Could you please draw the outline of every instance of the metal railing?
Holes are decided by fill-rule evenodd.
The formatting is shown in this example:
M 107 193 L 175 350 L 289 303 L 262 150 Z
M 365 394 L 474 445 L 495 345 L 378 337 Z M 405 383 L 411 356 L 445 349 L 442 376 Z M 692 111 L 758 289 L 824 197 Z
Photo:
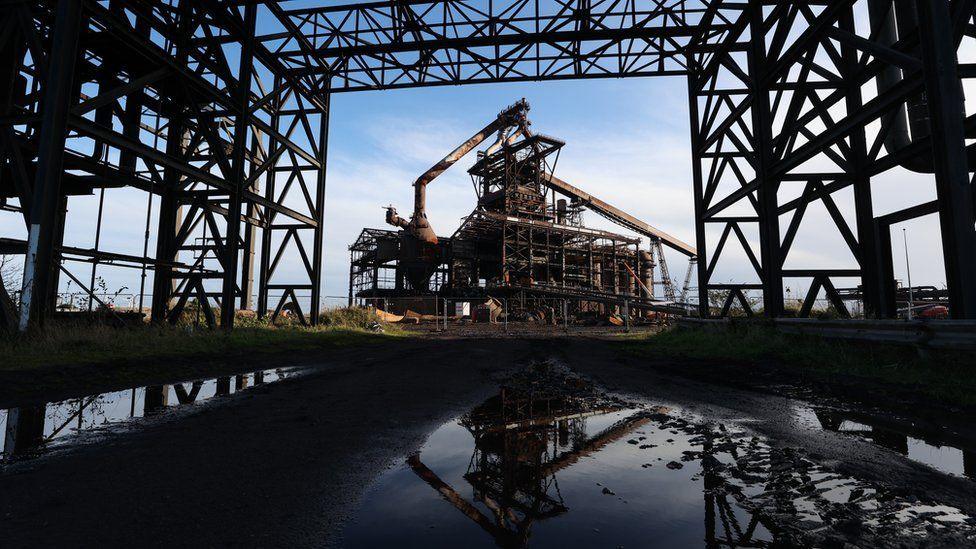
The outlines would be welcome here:
M 873 343 L 903 345 L 929 349 L 965 351 L 976 350 L 976 321 L 954 320 L 834 320 L 785 318 L 780 319 L 747 321 L 743 320 L 682 318 L 678 321 L 679 326 L 707 329 L 726 329 L 735 324 L 751 323 L 772 326 L 783 333 L 814 336 L 832 339 L 840 339 Z

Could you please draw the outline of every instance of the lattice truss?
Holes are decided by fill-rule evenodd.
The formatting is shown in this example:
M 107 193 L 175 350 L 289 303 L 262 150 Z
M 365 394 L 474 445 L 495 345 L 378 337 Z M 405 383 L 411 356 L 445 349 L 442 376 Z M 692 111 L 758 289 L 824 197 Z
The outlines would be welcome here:
M 399 248 L 399 238 L 396 231 L 392 231 L 376 229 L 364 229 L 356 241 L 350 247 L 349 305 L 356 303 L 368 304 L 357 296 L 362 292 L 383 289 L 393 289 L 397 288 L 396 259 Z
M 799 308 L 799 316 L 807 316 L 821 292 L 842 315 L 849 314 L 836 289 L 839 279 L 858 279 L 869 315 L 893 316 L 895 304 L 890 232 L 891 223 L 939 212 L 950 296 L 959 315 L 973 313 L 972 269 L 962 265 L 973 256 L 971 187 L 964 157 L 974 158 L 962 135 L 974 129 L 972 111 L 963 113 L 958 78 L 970 78 L 974 50 L 973 1 L 903 3 L 897 17 L 900 33 L 890 34 L 896 14 L 891 2 L 836 1 L 826 2 L 722 2 L 707 17 L 728 25 L 727 31 L 704 33 L 693 48 L 689 83 L 692 118 L 701 311 L 708 314 L 707 296 L 719 294 L 722 316 L 734 306 L 753 314 L 747 295 L 750 290 L 761 290 L 766 313 L 783 314 L 783 282 L 802 278 L 811 285 Z M 883 180 L 895 168 L 924 173 L 940 199 L 875 218 L 870 180 Z M 846 267 L 830 269 L 804 267 L 802 257 L 795 257 L 793 243 L 805 229 L 819 239 L 838 234 L 844 245 L 835 256 L 848 258 Z M 753 278 L 726 282 L 719 273 L 726 256 L 753 266 Z M 906 121 L 905 104 L 912 119 L 920 115 L 912 107 L 926 100 L 930 120 L 918 126 Z M 814 207 L 826 212 L 827 228 L 820 219 L 807 221 Z M 907 138 L 907 124 L 912 124 L 912 139 Z
M 687 69 L 684 51 L 705 12 L 708 1 L 658 0 L 561 0 L 425 1 L 407 0 L 338 5 L 315 3 L 315 7 L 272 7 L 281 23 L 280 30 L 263 34 L 260 38 L 294 74 L 306 81 L 311 89 L 344 91 L 489 82 L 681 74 Z

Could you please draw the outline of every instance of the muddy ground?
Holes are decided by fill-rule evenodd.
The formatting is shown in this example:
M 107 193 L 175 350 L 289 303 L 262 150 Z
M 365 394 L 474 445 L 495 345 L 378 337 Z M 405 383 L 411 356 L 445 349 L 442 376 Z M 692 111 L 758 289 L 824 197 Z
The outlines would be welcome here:
M 967 515 L 976 516 L 976 485 L 972 480 L 946 475 L 865 440 L 832 431 L 804 428 L 795 416 L 797 388 L 761 382 L 750 388 L 741 378 L 730 384 L 688 368 L 689 376 L 676 363 L 656 363 L 623 355 L 612 341 L 599 338 L 510 338 L 505 340 L 464 338 L 402 339 L 364 349 L 344 349 L 319 356 L 306 354 L 279 357 L 267 367 L 301 365 L 310 369 L 306 375 L 131 424 L 96 436 L 82 436 L 74 443 L 36 458 L 0 465 L 0 547 L 75 546 L 308 546 L 341 545 L 341 531 L 372 479 L 416 450 L 433 428 L 475 406 L 495 392 L 499 376 L 522 363 L 554 359 L 616 393 L 687 409 L 717 423 L 751 418 L 747 427 L 779 448 L 798 448 L 810 459 L 908 498 L 955 506 Z M 807 390 L 802 397 L 810 400 L 837 398 Z M 77 395 L 66 394 L 62 384 L 59 399 L 93 392 L 90 385 Z M 218 364 L 213 369 L 231 372 L 235 364 Z M 0 388 L 0 405 L 11 404 Z M 253 364 L 237 364 L 241 370 L 253 369 Z M 971 440 L 968 431 L 953 434 Z

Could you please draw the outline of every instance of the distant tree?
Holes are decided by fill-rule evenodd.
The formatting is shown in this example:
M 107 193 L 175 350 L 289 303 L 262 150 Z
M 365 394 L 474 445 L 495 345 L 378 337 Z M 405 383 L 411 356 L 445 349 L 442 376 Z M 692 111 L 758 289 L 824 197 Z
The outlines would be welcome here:
M 12 330 L 15 325 L 16 305 L 12 298 L 15 291 L 19 287 L 20 271 L 20 266 L 14 261 L 14 257 L 5 255 L 0 255 L 0 284 L 4 291 L 0 292 L 0 332 L 8 330 Z
M 14 261 L 14 256 L 4 255 L 0 255 L 0 280 L 8 294 L 12 294 L 20 287 L 21 270 L 20 265 Z
M 715 308 L 721 308 L 723 305 L 727 297 L 729 291 L 723 290 L 708 290 L 707 294 L 710 307 Z
M 710 308 L 714 310 L 721 310 L 729 296 L 730 291 L 726 290 L 708 290 L 707 294 Z M 761 297 L 752 295 L 747 289 L 743 292 L 745 298 L 754 314 L 760 314 L 762 311 L 762 301 Z M 740 314 L 745 314 L 740 303 L 737 299 L 733 299 L 732 305 L 730 311 L 731 316 L 737 316 Z

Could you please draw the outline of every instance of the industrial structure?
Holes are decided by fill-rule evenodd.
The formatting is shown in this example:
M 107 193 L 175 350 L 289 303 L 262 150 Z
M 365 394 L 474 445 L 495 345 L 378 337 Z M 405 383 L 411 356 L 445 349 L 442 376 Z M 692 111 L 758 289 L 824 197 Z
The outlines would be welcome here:
M 18 233 L 1 235 L 0 253 L 24 256 L 24 282 L 14 295 L 0 291 L 0 318 L 5 326 L 26 329 L 51 315 L 59 280 L 71 280 L 89 291 L 98 265 L 126 265 L 146 273 L 145 294 L 156 322 L 176 321 L 193 299 L 211 324 L 233 325 L 235 307 L 251 308 L 272 317 L 289 305 L 303 321 L 316 322 L 320 303 L 328 128 L 331 94 L 473 83 L 660 76 L 686 77 L 691 120 L 699 310 L 702 317 L 728 313 L 734 303 L 751 312 L 747 292 L 759 292 L 764 315 L 783 316 L 785 283 L 809 281 L 803 312 L 822 292 L 846 313 L 837 291 L 839 281 L 856 280 L 868 317 L 896 316 L 891 226 L 926 215 L 938 215 L 950 315 L 976 319 L 976 235 L 971 175 L 976 163 L 967 140 L 976 125 L 962 92 L 973 76 L 973 0 L 848 0 L 777 2 L 760 0 L 669 0 L 652 2 L 392 0 L 304 6 L 282 1 L 88 0 L 6 1 L 0 4 L 0 213 L 24 225 Z M 146 191 L 147 229 L 133 230 L 132 240 L 143 239 L 140 253 L 104 249 L 99 222 L 86 245 L 65 245 L 63 235 L 71 198 L 117 187 Z M 811 207 L 824 207 L 851 260 L 839 268 L 812 267 L 790 252 Z M 935 198 L 877 216 L 872 187 L 898 169 L 920 174 Z M 722 281 L 715 270 L 735 252 L 755 270 L 751 277 Z M 99 220 L 116 214 L 110 201 L 101 205 Z M 709 308 L 709 295 L 722 294 L 722 307 Z M 300 266 L 297 272 L 280 268 L 287 261 Z
M 573 514 L 573 502 L 565 499 L 559 485 L 559 478 L 612 446 L 623 444 L 629 436 L 635 444 L 643 429 L 665 429 L 671 419 L 665 407 L 642 410 L 628 409 L 623 403 L 587 394 L 587 383 L 576 378 L 572 392 L 557 390 L 538 382 L 530 387 L 506 384 L 493 396 L 458 419 L 474 440 L 473 451 L 461 486 L 452 485 L 424 462 L 422 452 L 411 456 L 406 461 L 413 473 L 503 549 L 529 547 L 535 525 Z M 744 513 L 741 504 L 744 498 L 718 457 L 729 448 L 727 431 L 708 426 L 700 430 L 701 452 L 699 456 L 704 489 L 704 534 L 707 547 L 765 547 L 763 528 L 774 541 L 779 537 L 775 518 L 757 509 Z M 599 430 L 587 422 L 601 420 L 609 424 Z M 620 416 L 615 421 L 606 421 L 614 415 Z
M 470 486 L 473 503 L 426 465 L 419 454 L 408 458 L 408 464 L 418 477 L 440 493 L 448 502 L 491 537 L 500 548 L 528 548 L 534 524 L 568 513 L 570 509 L 558 488 L 557 475 L 580 461 L 627 436 L 651 421 L 639 412 L 626 417 L 597 433 L 586 433 L 586 418 L 606 415 L 621 410 L 620 406 L 601 405 L 556 395 L 534 394 L 503 388 L 501 392 L 465 415 L 460 421 L 475 440 L 474 452 L 464 479 Z M 493 513 L 484 513 L 477 503 L 486 504 Z
M 545 311 L 563 311 L 562 300 L 573 298 L 572 313 L 602 311 L 620 306 L 625 299 L 633 307 L 664 310 L 676 306 L 674 286 L 668 275 L 656 277 L 664 292 L 655 296 L 655 269 L 667 274 L 666 260 L 661 250 L 663 243 L 694 258 L 694 248 L 553 176 L 563 141 L 531 131 L 527 115 L 530 105 L 523 99 L 499 113 L 496 118 L 414 181 L 415 201 L 411 219 L 401 219 L 393 205 L 387 208 L 386 222 L 402 229 L 397 232 L 366 228 L 350 249 L 350 302 L 382 300 L 386 307 L 398 313 L 418 306 L 418 297 L 483 300 L 490 298 L 507 300 L 512 311 L 545 318 Z M 476 206 L 450 238 L 438 237 L 427 219 L 427 187 L 435 178 L 494 135 L 494 143 L 478 153 L 476 162 L 469 170 L 477 196 Z M 640 239 L 586 227 L 582 221 L 583 210 L 591 207 L 611 220 L 650 237 L 650 249 L 640 250 Z

